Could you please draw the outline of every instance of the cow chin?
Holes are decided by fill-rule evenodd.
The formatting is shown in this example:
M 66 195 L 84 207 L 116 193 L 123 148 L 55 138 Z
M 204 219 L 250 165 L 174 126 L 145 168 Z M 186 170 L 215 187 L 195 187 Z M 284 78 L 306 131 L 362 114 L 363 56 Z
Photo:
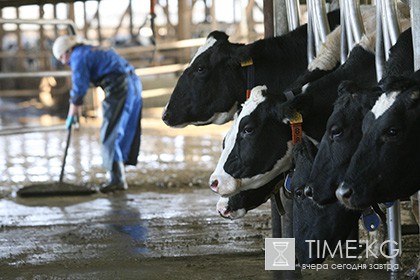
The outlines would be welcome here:
M 351 210 L 361 210 L 365 209 L 370 206 L 369 199 L 368 197 L 364 196 L 359 196 L 355 194 L 348 195 L 348 189 L 345 185 L 345 183 L 343 183 L 337 188 L 336 192 L 336 196 L 342 205 Z
M 225 218 L 232 219 L 232 220 L 241 218 L 246 215 L 247 211 L 243 208 L 233 211 L 234 210 L 229 210 L 228 201 L 229 203 L 229 198 L 225 197 L 221 197 L 218 202 L 216 208 L 221 217 Z
M 234 116 L 238 109 L 238 105 L 236 101 L 234 104 L 228 112 L 223 112 L 215 113 L 212 118 L 212 123 L 215 124 L 224 124 L 232 120 Z
M 204 125 L 212 124 L 221 125 L 226 123 L 232 120 L 234 116 L 237 111 L 238 106 L 236 101 L 235 103 L 228 112 L 218 112 L 213 114 L 209 119 L 205 121 L 201 121 L 193 122 L 192 124 L 197 126 Z

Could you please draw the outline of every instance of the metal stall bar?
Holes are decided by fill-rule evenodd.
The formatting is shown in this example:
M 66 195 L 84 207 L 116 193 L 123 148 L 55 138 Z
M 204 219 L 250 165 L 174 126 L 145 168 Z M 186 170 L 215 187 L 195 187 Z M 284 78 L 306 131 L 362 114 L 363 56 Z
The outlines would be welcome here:
M 341 33 L 340 38 L 341 42 L 340 47 L 340 61 L 342 65 L 346 60 L 349 52 L 349 51 L 347 39 L 347 30 L 345 20 L 346 11 L 346 7 L 345 0 L 340 0 L 340 23 Z
M 286 4 L 288 23 L 289 31 L 293 30 L 300 26 L 300 18 L 299 5 L 299 1 L 297 0 L 286 0 Z
M 307 40 L 308 48 L 308 63 L 310 63 L 314 58 L 316 56 L 321 44 L 325 41 L 330 29 L 326 13 L 326 7 L 325 0 L 308 0 L 307 5 L 308 31 L 308 42 Z
M 318 32 L 319 37 L 321 42 L 325 42 L 327 36 L 330 32 L 330 28 L 327 17 L 326 12 L 326 5 L 325 0 L 313 0 L 313 6 L 312 6 L 314 14 L 315 24 L 316 29 Z
M 385 13 L 386 19 L 386 23 L 388 28 L 391 44 L 392 46 L 396 43 L 401 31 L 400 30 L 399 24 L 396 11 L 396 2 L 393 0 L 386 0 L 383 4 L 386 14 Z
M 360 42 L 364 32 L 364 27 L 360 10 L 360 0 L 356 0 L 354 1 L 348 1 L 349 8 L 348 13 L 349 11 L 349 16 L 352 29 L 352 33 L 354 38 L 356 42 Z
M 382 0 L 377 0 L 376 3 L 376 33 L 375 54 L 375 62 L 377 79 L 378 81 L 381 79 L 384 69 L 385 60 L 384 45 L 384 38 L 382 24 Z
M 307 52 L 308 64 L 311 63 L 314 58 L 316 54 L 315 47 L 315 36 L 314 31 L 315 29 L 313 23 L 313 16 L 311 12 L 313 10 L 312 7 L 312 0 L 308 0 L 307 3 Z
M 340 56 L 342 65 L 346 60 L 349 53 L 356 43 L 359 43 L 365 31 L 361 14 L 360 9 L 360 0 L 340 0 L 340 5 L 341 11 L 340 15 L 341 27 L 341 47 Z
M 275 24 L 276 19 L 274 15 L 274 0 L 263 0 L 264 23 L 264 38 L 268 38 L 273 37 L 275 33 L 276 23 Z M 274 238 L 278 238 L 282 236 L 281 227 L 281 221 L 280 216 L 277 210 L 276 205 L 275 198 L 271 197 L 270 201 L 271 205 L 271 214 L 272 236 Z
M 377 31 L 375 58 L 377 77 L 377 81 L 381 80 L 383 73 L 384 64 L 388 57 L 388 52 L 390 48 L 398 40 L 399 32 L 398 21 L 395 10 L 395 0 L 377 0 Z M 401 243 L 401 229 L 400 206 L 400 201 L 397 199 L 391 207 L 387 208 L 388 239 L 395 242 L 389 242 L 389 247 L 388 249 L 391 256 L 395 251 L 400 253 L 395 255 L 390 259 L 391 269 L 393 271 L 398 271 L 399 258 L 402 252 Z
M 279 191 L 278 197 L 279 195 L 286 213 L 281 216 L 281 232 L 283 238 L 293 238 L 293 200 L 286 197 L 282 191 Z M 299 17 L 299 2 L 295 0 L 279 0 L 284 1 L 285 7 L 284 5 L 283 16 L 285 12 L 288 20 L 288 30 L 289 32 L 295 29 L 300 26 Z M 276 36 L 280 35 L 275 29 Z M 275 18 L 281 15 L 275 14 Z
M 264 0 L 264 27 L 265 31 L 264 37 L 267 38 L 282 35 L 298 27 L 299 25 L 299 5 L 297 0 Z M 291 236 L 293 228 L 291 227 L 292 223 L 292 216 L 280 217 L 277 208 L 275 198 L 271 198 L 272 236 L 273 238 Z M 292 204 L 283 205 L 288 209 L 292 209 Z M 284 199 L 284 203 L 287 203 L 288 200 Z M 287 22 L 283 22 L 285 18 L 287 18 Z M 290 215 L 292 211 L 288 211 L 288 215 Z
M 385 1 L 388 1 L 386 0 L 377 0 L 377 2 L 381 1 L 381 15 L 383 35 L 384 49 L 385 59 L 386 61 L 389 57 L 388 56 L 388 51 L 391 47 L 390 35 L 389 32 L 386 16 Z M 378 79 L 380 79 L 379 76 Z
M 411 11 L 412 33 L 413 40 L 414 62 L 414 70 L 416 71 L 420 69 L 420 21 L 418 20 L 413 20 L 415 19 L 419 19 L 420 15 L 420 1 L 411 1 Z M 420 191 L 418 191 L 417 196 L 418 200 L 419 218 L 420 216 Z
M 351 0 L 346 0 L 342 2 L 344 2 L 345 10 L 344 23 L 346 30 L 347 45 L 348 51 L 347 56 L 353 47 L 355 43 L 352 30 L 351 23 L 349 15 L 350 11 L 350 8 L 349 1 L 353 1 Z

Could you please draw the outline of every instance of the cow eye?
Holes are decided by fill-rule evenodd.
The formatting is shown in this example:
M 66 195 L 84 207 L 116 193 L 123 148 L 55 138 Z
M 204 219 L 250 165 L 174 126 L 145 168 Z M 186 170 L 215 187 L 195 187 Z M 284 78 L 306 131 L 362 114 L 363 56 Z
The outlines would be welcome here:
M 335 125 L 331 127 L 330 132 L 330 136 L 331 140 L 335 140 L 339 138 L 343 134 L 343 130 L 339 127 Z
M 200 66 L 197 68 L 197 72 L 199 73 L 203 73 L 205 70 L 206 69 L 202 66 Z
M 398 129 L 394 127 L 391 127 L 387 129 L 386 134 L 389 137 L 394 137 L 398 135 L 399 133 L 399 129 Z
M 244 127 L 243 132 L 245 135 L 249 135 L 253 133 L 254 132 L 254 128 L 252 126 L 248 125 Z

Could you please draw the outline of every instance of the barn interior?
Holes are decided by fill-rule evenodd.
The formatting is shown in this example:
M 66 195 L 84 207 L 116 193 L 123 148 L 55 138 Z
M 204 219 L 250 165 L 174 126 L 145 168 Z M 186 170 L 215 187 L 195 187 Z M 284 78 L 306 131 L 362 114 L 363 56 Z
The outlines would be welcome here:
M 162 113 L 180 76 L 199 47 L 204 44 L 207 34 L 214 30 L 224 30 L 232 42 L 247 44 L 263 38 L 282 35 L 307 21 L 308 1 L 268 0 L 177 0 L 126 0 L 122 1 L 104 0 L 74 1 L 52 0 L 0 0 L 0 149 L 0 180 L 0 279 L 283 279 L 415 279 L 420 256 L 420 236 L 418 232 L 418 202 L 414 199 L 400 202 L 394 212 L 387 212 L 396 227 L 389 230 L 393 239 L 400 241 L 402 254 L 390 261 L 399 263 L 400 269 L 393 271 L 380 264 L 373 269 L 302 269 L 298 267 L 293 271 L 265 270 L 265 238 L 281 237 L 281 224 L 288 222 L 278 215 L 275 200 L 268 201 L 238 220 L 222 219 L 216 209 L 219 196 L 209 191 L 208 180 L 219 159 L 223 139 L 232 124 L 171 128 L 162 122 Z M 50 51 L 55 38 L 63 34 L 74 34 L 84 38 L 90 43 L 113 48 L 133 65 L 143 84 L 142 142 L 137 166 L 126 168 L 129 190 L 117 193 L 42 197 L 20 197 L 16 192 L 28 185 L 56 182 L 59 176 L 67 133 L 65 126 L 71 82 L 71 69 L 58 62 Z M 106 172 L 101 165 L 99 130 L 102 119 L 101 103 L 105 94 L 100 88 L 90 87 L 85 99 L 79 124 L 72 134 L 63 181 L 95 189 L 106 182 Z M 327 264 L 359 265 L 358 260 L 328 259 Z M 420 4 L 415 1 L 403 1 L 410 6 L 412 18 L 420 14 Z M 321 8 L 330 9 L 344 1 L 315 1 Z M 354 0 L 355 5 L 375 5 L 380 0 Z M 420 65 L 420 45 L 415 46 L 415 65 Z M 420 38 L 420 29 L 413 20 L 413 38 Z M 369 234 L 361 228 L 360 239 Z M 294 2 L 299 9 L 294 11 L 289 5 Z

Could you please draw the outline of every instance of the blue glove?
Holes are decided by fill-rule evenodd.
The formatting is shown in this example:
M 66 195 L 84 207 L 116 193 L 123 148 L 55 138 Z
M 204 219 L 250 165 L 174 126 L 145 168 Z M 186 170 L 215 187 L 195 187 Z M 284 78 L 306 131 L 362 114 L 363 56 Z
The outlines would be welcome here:
M 76 124 L 75 120 L 75 116 L 72 116 L 68 115 L 66 121 L 66 129 L 71 129 L 71 127 L 75 122 Z

